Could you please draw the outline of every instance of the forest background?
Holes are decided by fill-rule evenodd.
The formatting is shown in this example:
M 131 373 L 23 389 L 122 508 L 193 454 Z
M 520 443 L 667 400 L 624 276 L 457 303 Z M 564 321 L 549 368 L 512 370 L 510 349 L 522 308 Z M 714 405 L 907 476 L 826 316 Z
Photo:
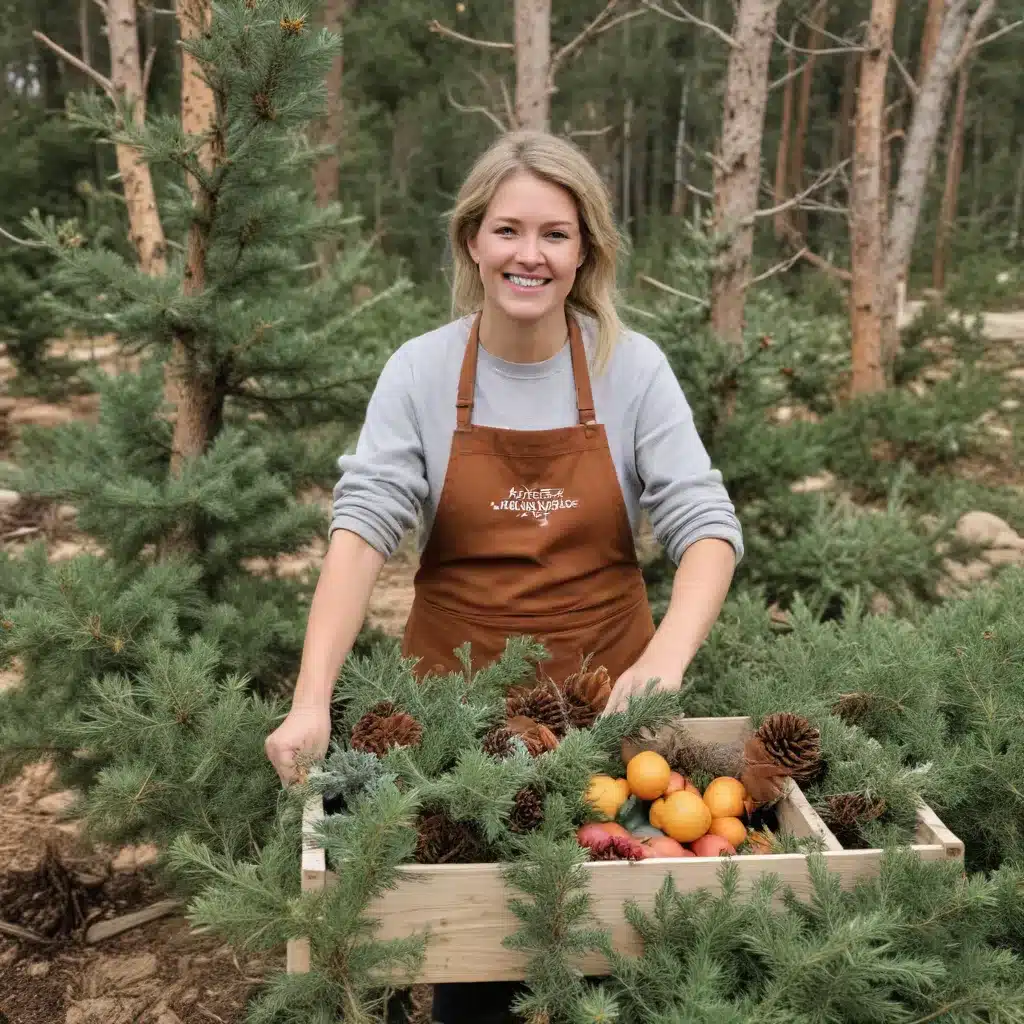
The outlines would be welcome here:
M 499 131 L 518 124 L 549 128 L 579 142 L 606 178 L 628 249 L 621 268 L 622 318 L 665 348 L 743 522 L 748 550 L 721 621 L 689 673 L 688 712 L 755 715 L 798 707 L 819 723 L 835 757 L 860 735 L 886 751 L 863 767 L 867 810 L 920 793 L 966 843 L 974 883 L 945 927 L 976 959 L 943 960 L 944 983 L 913 961 L 916 996 L 892 981 L 882 1019 L 1021 1018 L 1024 986 L 1015 981 L 1024 867 L 1024 679 L 1021 401 L 1024 396 L 1024 81 L 1019 58 L 1024 6 L 1019 1 L 606 3 L 332 2 L 310 9 L 272 0 L 186 1 L 175 10 L 124 0 L 34 4 L 5 4 L 0 166 L 0 313 L 6 392 L 1 398 L 0 757 L 14 827 L 0 919 L 36 937 L 5 935 L 1 1009 L 14 1023 L 30 1019 L 22 997 L 52 1000 L 50 1019 L 111 1019 L 111 991 L 134 1012 L 202 1019 L 188 969 L 161 976 L 173 988 L 162 1008 L 139 993 L 162 966 L 123 991 L 72 942 L 59 983 L 42 970 L 37 939 L 81 936 L 91 898 L 109 914 L 124 901 L 39 857 L 40 840 L 82 836 L 131 854 L 154 843 L 161 878 L 245 956 L 259 933 L 268 975 L 280 967 L 280 940 L 310 922 L 293 912 L 297 842 L 261 741 L 286 708 L 325 535 L 337 455 L 353 440 L 379 368 L 398 344 L 448 318 L 445 217 L 469 163 Z M 415 567 L 412 538 L 388 570 L 357 651 L 376 667 L 387 666 Z M 295 988 L 277 978 L 257 1000 L 254 1020 L 303 1019 Z M 672 571 L 646 532 L 639 538 L 653 603 L 662 612 Z M 814 940 L 836 953 L 873 948 L 878 934 L 847 935 L 831 920 Z M 751 1020 L 768 997 L 753 981 L 729 1011 Z M 882 842 L 900 815 L 856 822 L 860 841 Z M 250 981 L 225 991 L 219 1014 L 240 1013 Z M 647 1021 L 620 969 L 623 1018 Z M 260 864 L 259 893 L 241 884 L 246 862 Z M 587 1006 L 546 1006 L 541 986 L 537 1012 L 582 1014 Z M 948 877 L 929 888 L 938 907 L 956 887 Z M 822 810 L 836 793 L 809 793 Z

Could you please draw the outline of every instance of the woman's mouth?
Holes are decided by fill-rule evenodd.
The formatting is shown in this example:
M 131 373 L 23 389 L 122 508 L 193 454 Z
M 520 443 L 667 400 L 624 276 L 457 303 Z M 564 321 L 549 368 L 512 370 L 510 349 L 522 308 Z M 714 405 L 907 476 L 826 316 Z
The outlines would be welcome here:
M 532 275 L 523 275 L 506 273 L 502 276 L 515 289 L 523 292 L 536 290 L 550 282 L 550 278 L 541 277 Z

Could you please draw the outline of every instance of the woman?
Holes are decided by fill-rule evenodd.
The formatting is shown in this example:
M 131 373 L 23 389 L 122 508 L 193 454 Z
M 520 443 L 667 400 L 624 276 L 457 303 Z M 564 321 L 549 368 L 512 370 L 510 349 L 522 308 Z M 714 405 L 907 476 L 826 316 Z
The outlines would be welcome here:
M 664 355 L 650 339 L 622 328 L 613 306 L 618 240 L 604 183 L 574 145 L 544 133 L 515 131 L 500 138 L 475 164 L 461 189 L 449 228 L 454 262 L 453 305 L 462 318 L 402 345 L 381 371 L 354 454 L 341 457 L 328 552 L 312 603 L 291 712 L 265 745 L 284 784 L 291 782 L 297 751 L 327 752 L 333 684 L 361 626 L 375 579 L 404 534 L 422 515 L 425 540 L 402 651 L 418 658 L 417 672 L 458 669 L 454 649 L 469 640 L 474 666 L 495 659 L 511 634 L 529 634 L 547 646 L 546 673 L 563 679 L 588 655 L 616 679 L 607 710 L 618 710 L 653 677 L 665 688 L 676 688 L 719 612 L 743 546 L 731 501 L 695 430 L 690 409 Z M 634 547 L 634 530 L 642 510 L 677 567 L 668 611 L 656 631 Z M 439 1020 L 487 1020 L 475 985 L 466 1012 L 437 1006 Z

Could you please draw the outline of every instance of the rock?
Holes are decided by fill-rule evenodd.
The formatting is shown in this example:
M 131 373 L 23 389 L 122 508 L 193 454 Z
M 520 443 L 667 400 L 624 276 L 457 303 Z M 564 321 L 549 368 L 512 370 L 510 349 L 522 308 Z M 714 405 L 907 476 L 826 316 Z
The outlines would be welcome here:
M 809 493 L 822 491 L 830 489 L 835 484 L 835 476 L 831 472 L 826 470 L 820 474 L 807 477 L 790 485 L 790 491 L 793 493 Z
M 29 425 L 51 427 L 71 422 L 73 415 L 71 408 L 47 403 L 38 403 L 34 402 L 30 404 L 21 404 L 10 412 L 8 416 L 8 422 L 13 425 Z
M 20 499 L 20 494 L 14 490 L 0 489 L 0 510 L 10 508 L 17 504 Z
M 1000 409 L 1004 411 L 1011 412 L 1018 410 L 1021 404 L 1017 399 L 1006 399 L 1000 402 Z
M 35 808 L 42 813 L 60 815 L 69 809 L 78 800 L 78 794 L 73 790 L 65 790 L 49 794 L 36 801 Z
M 165 1001 L 162 1000 L 148 1012 L 152 1015 L 153 1024 L 183 1024 L 181 1018 L 169 1007 Z
M 122 847 L 112 861 L 111 866 L 114 872 L 132 872 L 155 863 L 158 858 L 158 848 L 153 844 L 144 844 L 136 846 L 132 845 Z
M 62 504 L 57 507 L 57 519 L 62 522 L 67 522 L 75 520 L 78 514 L 78 510 L 76 506 L 69 504 Z
M 1024 538 L 1020 537 L 1007 522 L 992 514 L 982 511 L 973 511 L 965 514 L 958 520 L 955 530 L 957 537 L 968 543 L 991 548 L 1008 548 L 1024 550 Z

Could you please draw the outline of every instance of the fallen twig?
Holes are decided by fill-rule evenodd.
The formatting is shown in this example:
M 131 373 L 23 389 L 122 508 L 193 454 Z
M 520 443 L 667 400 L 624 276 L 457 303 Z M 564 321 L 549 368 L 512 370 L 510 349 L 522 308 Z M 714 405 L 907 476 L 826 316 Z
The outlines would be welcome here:
M 149 922 L 171 914 L 182 906 L 178 900 L 168 899 L 156 903 L 144 909 L 99 922 L 89 927 L 85 936 L 85 941 L 88 945 L 97 943 Z
M 6 921 L 0 920 L 0 933 L 13 938 L 45 945 L 52 944 L 53 940 L 39 935 L 36 933 L 17 925 L 12 924 Z

